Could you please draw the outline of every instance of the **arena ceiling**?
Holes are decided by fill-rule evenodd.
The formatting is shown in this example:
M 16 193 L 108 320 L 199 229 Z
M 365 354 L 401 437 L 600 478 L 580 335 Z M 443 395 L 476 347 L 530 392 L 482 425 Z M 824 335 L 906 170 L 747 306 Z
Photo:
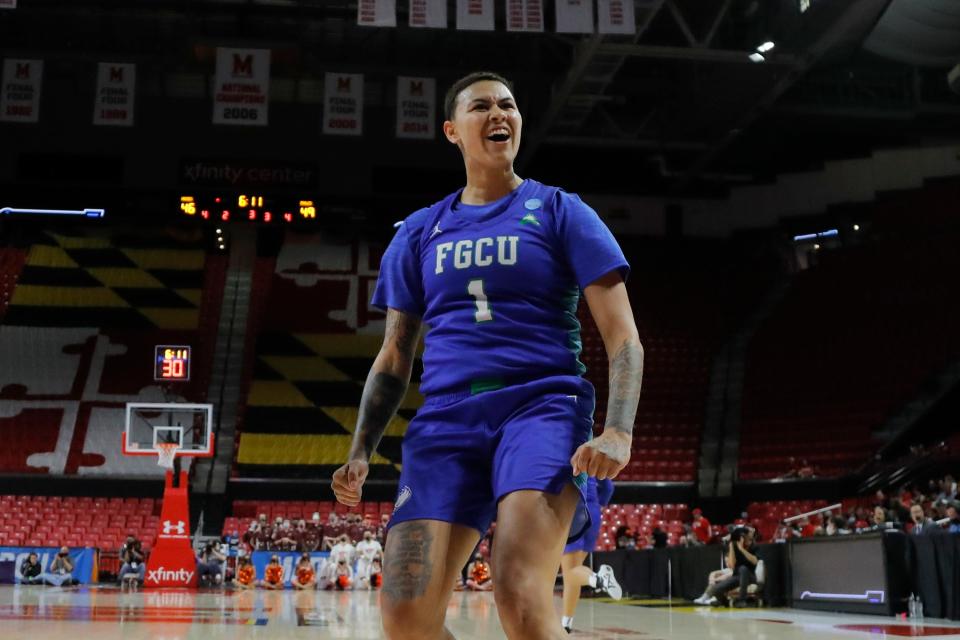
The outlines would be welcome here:
M 212 74 L 215 45 L 270 47 L 273 77 L 319 76 L 323 70 L 369 73 L 368 104 L 391 102 L 389 78 L 398 75 L 436 76 L 441 86 L 472 69 L 493 69 L 515 79 L 525 125 L 519 171 L 582 190 L 668 195 L 721 193 L 731 185 L 770 179 L 779 172 L 814 169 L 827 159 L 863 156 L 873 149 L 955 139 L 960 131 L 960 97 L 949 92 L 946 78 L 952 51 L 923 56 L 902 38 L 891 40 L 904 5 L 900 0 L 811 0 L 809 9 L 801 15 L 797 0 L 635 0 L 638 27 L 636 36 L 575 36 L 552 33 L 552 1 L 545 2 L 547 31 L 542 34 L 511 34 L 503 28 L 503 1 L 497 0 L 497 30 L 489 33 L 407 28 L 407 1 L 398 0 L 398 28 L 365 28 L 356 26 L 356 2 L 308 0 L 100 0 L 21 0 L 21 9 L 0 15 L 0 28 L 6 51 L 67 56 L 82 61 L 122 56 L 138 62 L 138 84 L 152 75 Z M 777 43 L 762 64 L 749 61 L 748 55 L 765 40 Z M 951 4 L 945 0 L 921 0 L 932 7 Z M 385 107 L 378 117 L 393 117 Z M 876 32 L 869 49 L 863 45 Z

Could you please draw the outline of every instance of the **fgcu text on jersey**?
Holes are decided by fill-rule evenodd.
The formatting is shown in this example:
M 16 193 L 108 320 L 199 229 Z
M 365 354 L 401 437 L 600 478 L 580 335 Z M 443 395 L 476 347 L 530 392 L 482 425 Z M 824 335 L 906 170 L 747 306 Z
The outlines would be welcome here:
M 575 196 L 528 179 L 506 197 L 480 207 L 460 203 L 460 190 L 405 219 L 384 255 L 373 302 L 377 307 L 395 309 L 421 317 L 428 326 L 421 391 L 426 395 L 455 393 L 511 384 L 551 375 L 582 375 L 584 368 L 580 361 L 580 326 L 575 315 L 581 289 L 615 269 L 625 278 L 630 269 L 614 237 L 592 209 Z

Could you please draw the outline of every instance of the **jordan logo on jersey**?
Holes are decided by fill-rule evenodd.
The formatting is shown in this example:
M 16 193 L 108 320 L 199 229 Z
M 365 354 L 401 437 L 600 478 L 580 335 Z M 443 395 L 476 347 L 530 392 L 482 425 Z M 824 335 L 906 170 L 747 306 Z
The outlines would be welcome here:
M 451 242 L 440 243 L 436 247 L 436 261 L 435 274 L 441 274 L 451 260 L 455 269 L 466 269 L 472 266 L 483 267 L 491 266 L 494 262 L 502 266 L 511 266 L 517 263 L 517 247 L 520 236 L 498 236 L 494 238 L 487 237 L 474 240 L 465 239 L 455 243 Z

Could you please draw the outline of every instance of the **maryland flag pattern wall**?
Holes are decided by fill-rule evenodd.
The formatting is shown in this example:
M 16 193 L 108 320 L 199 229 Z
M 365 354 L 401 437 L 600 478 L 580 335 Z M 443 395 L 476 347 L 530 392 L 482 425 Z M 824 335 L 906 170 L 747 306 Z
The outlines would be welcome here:
M 253 286 L 267 292 L 250 315 L 259 325 L 246 411 L 242 423 L 237 461 L 239 475 L 249 477 L 328 477 L 346 460 L 355 425 L 364 382 L 382 341 L 385 315 L 368 305 L 378 271 L 382 248 L 360 241 L 340 245 L 320 236 L 289 233 L 277 259 L 261 259 Z M 371 463 L 370 478 L 393 479 L 399 476 L 401 438 L 422 400 L 418 390 L 421 368 L 418 355 L 409 391 L 396 417 L 391 422 Z

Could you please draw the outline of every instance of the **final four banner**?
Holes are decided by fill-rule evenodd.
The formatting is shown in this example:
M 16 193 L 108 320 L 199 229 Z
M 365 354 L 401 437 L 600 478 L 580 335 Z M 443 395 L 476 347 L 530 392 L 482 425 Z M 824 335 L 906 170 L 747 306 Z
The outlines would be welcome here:
M 490 31 L 494 30 L 494 7 L 493 0 L 457 0 L 457 30 L 473 30 Z
M 436 91 L 436 81 L 432 78 L 409 77 L 399 76 L 398 81 L 397 112 L 397 129 L 396 134 L 398 138 L 433 139 L 435 135 Z
M 447 4 L 446 0 L 410 0 L 409 11 L 409 27 L 443 28 L 447 28 Z
M 364 75 L 360 74 L 349 74 L 325 73 L 325 105 L 322 130 L 324 134 L 343 135 L 361 135 L 363 126 Z
M 395 0 L 358 0 L 358 12 L 357 23 L 361 26 L 392 27 L 396 27 L 396 4 Z
M 43 69 L 43 60 L 12 59 L 4 59 L 2 85 L 0 96 L 0 121 L 32 123 L 38 121 L 40 95 Z
M 636 30 L 633 0 L 598 0 L 598 33 L 621 34 L 634 34 Z
M 268 123 L 268 111 L 270 68 L 270 49 L 239 49 L 218 47 L 215 78 L 213 124 L 266 126 Z
M 93 119 L 94 125 L 105 125 L 132 126 L 134 121 L 134 105 L 135 65 L 127 63 L 98 63 L 98 76 Z
M 556 0 L 556 33 L 594 33 L 593 0 Z
M 543 5 L 543 0 L 506 0 L 506 10 L 507 30 L 518 32 L 543 32 L 544 28 Z

